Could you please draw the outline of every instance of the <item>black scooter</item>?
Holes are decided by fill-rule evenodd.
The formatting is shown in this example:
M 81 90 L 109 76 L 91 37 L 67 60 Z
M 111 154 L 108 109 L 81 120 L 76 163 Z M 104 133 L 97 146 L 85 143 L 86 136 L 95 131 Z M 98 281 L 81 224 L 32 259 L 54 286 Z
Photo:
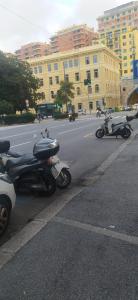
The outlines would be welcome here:
M 58 140 L 54 140 L 46 138 L 42 138 L 40 141 L 35 144 L 33 150 L 33 154 L 26 154 L 19 157 L 13 158 L 9 157 L 5 155 L 9 151 L 10 147 L 10 141 L 0 141 L 1 166 L 3 172 L 7 173 L 14 184 L 16 192 L 37 192 L 46 196 L 51 196 L 55 192 L 56 188 L 56 180 L 53 175 L 51 171 L 51 166 L 50 162 L 48 165 L 48 162 L 54 154 L 55 155 L 59 150 L 59 145 L 57 141 Z
M 113 117 L 109 116 L 107 117 L 106 117 L 103 124 L 97 130 L 95 134 L 97 138 L 102 138 L 104 136 L 116 136 L 116 139 L 119 135 L 120 136 L 125 139 L 128 139 L 131 135 L 131 131 L 133 131 L 133 130 L 131 126 L 128 122 L 129 121 L 123 122 L 121 122 L 117 124 L 112 124 L 111 127 L 112 128 L 111 131 L 109 131 L 108 124 L 111 118 Z

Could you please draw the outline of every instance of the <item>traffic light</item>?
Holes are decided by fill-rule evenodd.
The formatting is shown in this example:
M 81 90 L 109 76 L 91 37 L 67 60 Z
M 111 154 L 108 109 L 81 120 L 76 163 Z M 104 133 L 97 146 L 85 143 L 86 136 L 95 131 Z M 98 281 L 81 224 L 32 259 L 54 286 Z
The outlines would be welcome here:
M 84 81 L 84 85 L 91 85 L 91 79 L 85 79 Z

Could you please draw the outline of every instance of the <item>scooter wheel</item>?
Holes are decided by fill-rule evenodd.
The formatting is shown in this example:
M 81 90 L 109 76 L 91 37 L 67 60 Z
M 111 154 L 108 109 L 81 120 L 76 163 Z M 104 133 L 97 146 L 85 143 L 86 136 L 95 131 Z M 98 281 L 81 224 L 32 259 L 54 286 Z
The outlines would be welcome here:
M 56 189 L 56 181 L 52 174 L 49 174 L 45 177 L 44 182 L 45 180 L 45 187 L 46 187 L 45 191 L 42 192 L 44 196 L 48 196 L 48 197 L 53 195 L 55 193 Z
M 124 129 L 121 135 L 123 137 L 121 138 L 127 139 L 131 136 L 131 132 L 128 128 L 124 128 Z
M 103 137 L 104 135 L 104 131 L 102 129 L 98 129 L 95 134 L 98 139 L 99 137 L 99 139 Z
M 10 216 L 11 210 L 9 200 L 7 197 L 8 196 L 1 195 L 0 198 L 0 236 L 2 236 L 7 228 L 7 227 L 9 223 Z
M 70 185 L 71 181 L 72 177 L 71 179 L 71 175 L 69 171 L 67 170 L 69 169 L 63 168 L 60 173 L 57 179 L 56 178 L 58 188 L 63 189 L 64 189 Z

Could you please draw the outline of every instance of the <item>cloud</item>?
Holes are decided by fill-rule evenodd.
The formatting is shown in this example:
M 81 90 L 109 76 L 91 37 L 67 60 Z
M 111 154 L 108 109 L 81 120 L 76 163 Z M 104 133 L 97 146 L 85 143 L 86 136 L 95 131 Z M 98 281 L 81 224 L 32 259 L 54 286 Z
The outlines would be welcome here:
M 91 26 L 96 26 L 96 19 L 98 16 L 103 14 L 104 10 L 106 10 L 126 2 L 122 0 L 96 0 L 96 2 L 89 0 L 4 0 L 0 0 L 0 18 L 1 22 L 0 45 L 0 49 L 4 51 L 10 51 L 12 52 L 16 50 L 26 43 L 38 41 L 46 41 L 56 32 L 61 29 L 74 24 L 80 24 L 85 23 Z

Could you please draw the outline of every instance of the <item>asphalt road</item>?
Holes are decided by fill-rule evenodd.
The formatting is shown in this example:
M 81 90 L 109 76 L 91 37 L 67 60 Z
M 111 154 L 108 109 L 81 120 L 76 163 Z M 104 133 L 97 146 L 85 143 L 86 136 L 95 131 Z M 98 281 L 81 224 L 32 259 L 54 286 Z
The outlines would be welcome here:
M 6 127 L 0 128 L 0 139 L 6 139 L 10 140 L 12 150 L 18 151 L 20 153 L 32 153 L 34 144 L 38 139 L 39 141 L 41 131 L 48 127 L 50 133 L 50 137 L 57 138 L 60 144 L 60 148 L 59 155 L 60 159 L 65 161 L 69 164 L 72 176 L 72 183 L 68 190 L 69 194 L 72 188 L 76 186 L 81 186 L 88 176 L 112 153 L 125 141 L 120 138 L 104 138 L 101 140 L 96 139 L 95 134 L 96 128 L 103 122 L 103 118 L 98 119 L 93 116 L 83 116 L 74 122 L 69 123 L 68 120 L 59 121 L 55 121 L 51 119 L 43 120 L 40 124 L 38 123 L 26 125 Z M 1 239 L 0 244 L 1 244 L 7 240 L 23 227 L 26 223 L 30 221 L 42 210 L 52 202 L 59 197 L 64 194 L 64 191 L 57 190 L 53 196 L 49 198 L 42 198 L 31 196 L 17 196 L 16 206 L 12 214 L 11 222 L 7 231 L 3 238 Z M 125 113 L 115 113 L 112 122 L 117 123 L 124 119 Z M 133 121 L 132 125 L 134 129 L 137 128 L 137 121 Z

